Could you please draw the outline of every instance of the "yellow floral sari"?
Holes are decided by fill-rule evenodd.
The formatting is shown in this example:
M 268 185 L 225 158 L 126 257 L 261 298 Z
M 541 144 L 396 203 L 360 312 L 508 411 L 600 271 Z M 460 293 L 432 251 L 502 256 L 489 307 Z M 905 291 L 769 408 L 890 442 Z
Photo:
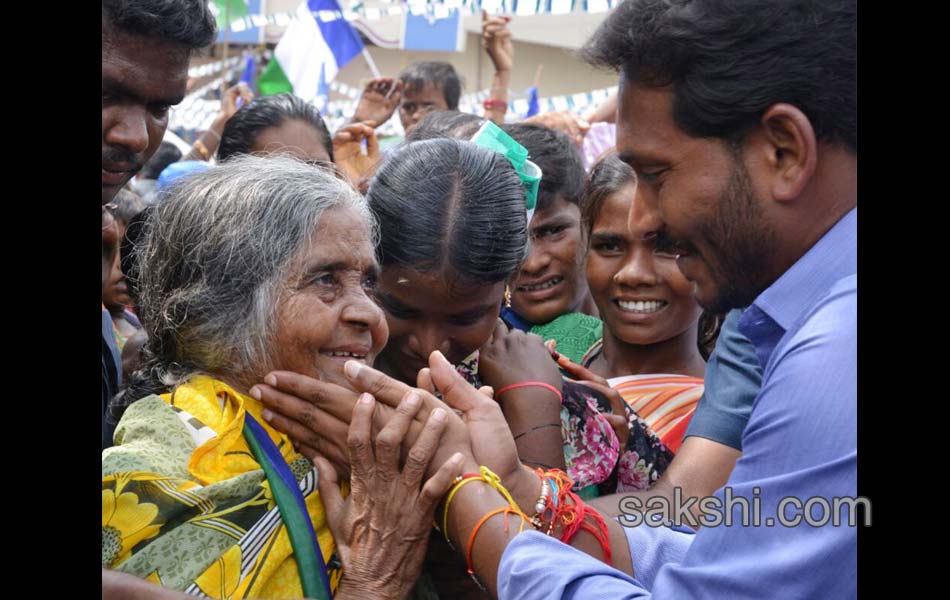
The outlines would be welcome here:
M 102 452 L 102 564 L 106 567 L 133 574 L 164 587 L 217 598 L 299 598 L 304 595 L 290 540 L 265 476 L 243 436 L 245 413 L 249 413 L 261 424 L 286 461 L 300 486 L 329 575 L 331 590 L 335 592 L 342 575 L 316 487 L 317 474 L 310 461 L 295 451 L 287 436 L 273 429 L 261 417 L 261 403 L 210 377 L 198 376 L 177 387 L 172 394 L 145 397 L 129 406 L 116 429 L 115 446 Z

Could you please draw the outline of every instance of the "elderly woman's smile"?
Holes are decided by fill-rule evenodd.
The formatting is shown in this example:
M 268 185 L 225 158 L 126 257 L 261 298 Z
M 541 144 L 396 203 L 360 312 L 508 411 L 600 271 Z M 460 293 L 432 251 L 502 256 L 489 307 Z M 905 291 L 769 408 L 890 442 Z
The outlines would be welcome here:
M 350 359 L 371 365 L 388 338 L 388 331 L 384 315 L 371 297 L 375 288 L 378 269 L 366 220 L 351 207 L 338 207 L 325 212 L 316 228 L 308 246 L 293 263 L 277 308 L 278 322 L 274 363 L 275 369 L 293 371 L 326 381 L 349 387 L 343 373 L 343 364 Z

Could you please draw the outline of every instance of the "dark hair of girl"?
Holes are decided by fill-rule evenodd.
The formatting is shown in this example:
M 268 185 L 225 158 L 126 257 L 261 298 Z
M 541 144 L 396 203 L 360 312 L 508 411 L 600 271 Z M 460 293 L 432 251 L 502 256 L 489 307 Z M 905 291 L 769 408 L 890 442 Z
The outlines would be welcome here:
M 636 174 L 632 167 L 622 161 L 616 153 L 611 153 L 598 160 L 591 168 L 580 206 L 582 229 L 589 240 L 593 225 L 606 199 L 619 191 L 628 184 L 635 184 L 637 180 Z
M 316 130 L 332 162 L 333 158 L 332 143 L 329 131 L 318 109 L 313 105 L 290 93 L 284 93 L 258 97 L 240 108 L 225 124 L 217 154 L 218 160 L 223 161 L 234 155 L 251 153 L 251 149 L 262 131 L 271 127 L 277 127 L 288 120 L 296 120 L 304 122 Z
M 448 268 L 474 283 L 495 283 L 506 280 L 517 272 L 526 254 L 527 239 L 525 191 L 514 169 L 504 156 L 469 142 L 445 138 L 413 142 L 400 147 L 380 166 L 367 192 L 367 200 L 380 228 L 378 255 L 382 267 L 393 265 L 423 272 L 446 272 Z

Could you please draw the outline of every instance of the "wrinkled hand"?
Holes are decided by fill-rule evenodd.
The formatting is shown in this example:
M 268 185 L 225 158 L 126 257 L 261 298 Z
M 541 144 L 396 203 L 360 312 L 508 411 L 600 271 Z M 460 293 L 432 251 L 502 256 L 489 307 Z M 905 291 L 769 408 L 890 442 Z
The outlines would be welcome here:
M 239 108 L 238 103 L 238 98 L 241 98 L 243 102 L 242 106 L 247 105 L 254 97 L 253 91 L 242 81 L 226 90 L 221 100 L 221 106 L 219 114 L 225 121 L 229 119 L 236 113 Z
M 452 412 L 440 451 L 444 456 L 436 456 L 436 463 L 455 452 L 471 453 L 479 464 L 487 466 L 502 478 L 521 469 L 516 448 L 509 429 L 498 405 L 485 394 L 481 393 L 464 380 L 440 352 L 433 352 L 429 359 L 429 367 L 418 374 L 423 383 L 431 382 L 431 386 L 443 395 L 444 403 L 423 388 L 412 388 L 372 368 L 353 361 L 348 362 L 345 371 L 350 384 L 358 391 L 372 394 L 380 402 L 395 407 L 407 393 L 414 389 L 418 391 L 425 404 L 424 413 L 447 405 L 460 413 Z
M 482 10 L 482 44 L 492 61 L 496 71 L 509 71 L 513 68 L 514 56 L 514 48 L 511 37 L 511 30 L 507 27 L 512 17 L 504 16 L 493 16 L 489 17 L 487 11 Z
M 524 499 L 526 511 L 537 498 L 537 479 L 522 468 L 511 432 L 498 404 L 491 399 L 491 389 L 475 390 L 440 353 L 435 351 L 429 358 L 430 367 L 419 372 L 419 388 L 413 388 L 374 369 L 349 360 L 344 371 L 354 390 L 371 393 L 377 399 L 374 420 L 378 426 L 390 418 L 393 410 L 410 391 L 417 390 L 424 403 L 409 431 L 408 442 L 413 442 L 429 412 L 440 407 L 450 407 L 448 424 L 433 464 L 439 465 L 456 452 L 473 455 L 478 464 L 487 466 L 500 476 L 519 503 Z M 267 407 L 264 417 L 270 425 L 291 437 L 302 454 L 311 458 L 321 454 L 348 468 L 345 435 L 358 394 L 344 388 L 291 372 L 276 371 L 266 375 L 264 383 L 255 385 L 249 392 Z M 441 401 L 427 390 L 442 392 L 445 402 Z
M 566 372 L 580 383 L 597 391 L 606 397 L 614 414 L 603 414 L 618 436 L 621 452 L 625 448 L 630 435 L 630 430 L 626 410 L 626 403 L 618 391 L 610 386 L 606 379 L 594 373 L 585 367 L 572 361 L 564 355 L 558 355 L 557 364 Z
M 562 379 L 557 364 L 553 359 L 543 340 L 540 336 L 515 329 L 509 330 L 500 318 L 489 341 L 479 350 L 479 372 L 484 382 L 497 390 L 512 384 L 527 381 L 541 381 L 561 389 Z
M 489 397 L 486 389 L 477 390 L 459 375 L 454 366 L 439 352 L 435 351 L 429 356 L 429 367 L 420 371 L 418 378 L 423 383 L 428 382 L 443 395 L 444 403 L 423 390 L 419 390 L 425 404 L 425 410 L 447 405 L 459 413 L 465 432 L 464 440 L 457 443 L 453 416 L 457 418 L 454 411 L 450 416 L 448 429 L 443 436 L 441 452 L 434 460 L 437 464 L 443 457 L 458 451 L 465 453 L 468 447 L 478 464 L 486 466 L 497 474 L 524 510 L 532 510 L 539 493 L 537 477 L 526 467 L 522 467 L 511 432 L 498 404 Z M 380 403 L 395 405 L 410 388 L 376 370 L 351 361 L 346 366 L 362 367 L 356 373 L 346 368 L 347 378 L 355 389 L 372 393 Z
M 315 461 L 319 473 L 318 486 L 328 523 L 343 564 L 343 574 L 337 598 L 383 598 L 402 599 L 408 594 L 421 571 L 436 506 L 452 485 L 454 476 L 460 475 L 465 456 L 458 452 L 443 463 L 432 462 L 451 412 L 441 407 L 431 411 L 421 431 L 412 444 L 401 472 L 399 468 L 400 448 L 408 448 L 407 434 L 422 404 L 419 394 L 408 394 L 372 443 L 372 425 L 375 402 L 370 394 L 363 394 L 353 409 L 347 440 L 351 477 L 351 494 L 344 500 L 341 495 L 337 475 L 330 463 L 320 456 Z M 423 484 L 423 477 L 427 469 L 435 473 Z
M 326 383 L 307 376 L 287 371 L 274 371 L 264 377 L 264 383 L 253 386 L 249 393 L 264 405 L 263 418 L 273 427 L 289 436 L 299 452 L 311 460 L 321 456 L 330 461 L 339 475 L 345 479 L 349 478 L 350 470 L 347 441 L 349 421 L 359 396 L 353 391 L 331 383 Z
M 365 86 L 351 122 L 373 121 L 375 127 L 384 123 L 389 120 L 399 104 L 403 87 L 402 82 L 391 77 L 382 77 L 370 80 Z
M 352 413 L 359 396 L 358 392 L 293 372 L 275 371 L 265 376 L 264 382 L 251 387 L 250 394 L 266 407 L 262 417 L 273 427 L 289 436 L 300 453 L 311 459 L 322 455 L 332 462 L 338 473 L 345 477 L 350 471 L 349 458 L 346 439 Z M 471 454 L 469 432 L 461 418 L 429 392 L 416 389 L 390 378 L 370 367 L 363 367 L 358 376 L 347 375 L 357 390 L 370 392 L 377 399 L 373 425 L 377 431 L 386 424 L 403 398 L 412 392 L 418 392 L 423 399 L 423 407 L 410 428 L 407 440 L 412 443 L 422 430 L 422 426 L 431 411 L 440 407 L 449 410 L 449 422 L 441 445 L 453 449 L 434 462 L 439 464 L 456 451 Z M 462 380 L 473 393 L 479 393 Z M 493 404 L 490 397 L 481 396 Z M 360 365 L 351 360 L 352 365 Z
M 585 120 L 578 116 L 568 111 L 557 111 L 536 115 L 524 120 L 525 123 L 533 123 L 545 126 L 567 134 L 572 141 L 579 147 L 582 143 L 584 137 L 590 128 L 590 124 Z
M 335 164 L 355 183 L 365 174 L 375 167 L 379 159 L 379 146 L 374 127 L 375 121 L 367 121 L 359 123 L 352 123 L 337 130 L 333 137 L 332 141 Z M 362 142 L 365 138 L 366 142 L 366 153 L 364 154 L 362 148 Z

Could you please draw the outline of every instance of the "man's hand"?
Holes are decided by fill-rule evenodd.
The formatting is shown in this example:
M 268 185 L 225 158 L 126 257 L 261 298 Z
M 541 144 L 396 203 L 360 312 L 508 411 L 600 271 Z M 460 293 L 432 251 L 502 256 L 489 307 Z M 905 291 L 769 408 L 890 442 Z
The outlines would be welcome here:
M 241 107 L 253 100 L 254 96 L 253 91 L 242 81 L 228 89 L 222 97 L 219 115 L 225 122 L 233 116 L 240 107 L 238 104 L 238 98 L 242 99 Z
M 513 68 L 514 56 L 514 48 L 511 38 L 511 30 L 507 27 L 512 17 L 504 16 L 495 16 L 489 17 L 487 11 L 482 10 L 482 44 L 492 61 L 496 72 L 503 71 L 509 71 Z
M 436 507 L 462 470 L 464 455 L 458 452 L 439 464 L 432 464 L 450 412 L 447 408 L 437 408 L 430 412 L 420 433 L 410 445 L 407 435 L 423 400 L 412 393 L 404 398 L 378 435 L 372 436 L 374 403 L 370 394 L 364 394 L 354 408 L 347 438 L 350 469 L 351 494 L 344 500 L 341 494 L 337 474 L 331 464 L 321 457 L 314 460 L 320 475 L 318 482 L 327 520 L 343 564 L 344 573 L 337 598 L 373 598 L 398 600 L 406 597 L 419 575 L 425 555 Z M 401 449 L 407 458 L 399 469 Z M 435 473 L 426 480 L 426 471 Z
M 568 111 L 558 111 L 539 114 L 524 120 L 523 123 L 532 123 L 542 125 L 562 132 L 568 135 L 573 142 L 578 146 L 582 144 L 584 136 L 590 130 L 590 125 L 587 121 Z
M 403 85 L 401 81 L 395 80 L 391 76 L 372 79 L 366 85 L 350 123 L 374 121 L 373 127 L 381 125 L 390 119 L 400 102 Z
M 594 373 L 585 367 L 572 361 L 564 355 L 558 355 L 557 362 L 559 366 L 579 383 L 600 392 L 608 401 L 614 414 L 603 414 L 619 438 L 621 453 L 625 447 L 630 436 L 630 432 L 625 402 L 619 392 L 610 386 L 606 379 Z
M 356 184 L 362 176 L 374 168 L 379 160 L 379 146 L 374 127 L 377 123 L 371 120 L 366 122 L 354 123 L 344 126 L 337 130 L 333 137 L 332 141 L 335 164 Z M 367 153 L 362 152 L 362 142 L 365 138 Z

